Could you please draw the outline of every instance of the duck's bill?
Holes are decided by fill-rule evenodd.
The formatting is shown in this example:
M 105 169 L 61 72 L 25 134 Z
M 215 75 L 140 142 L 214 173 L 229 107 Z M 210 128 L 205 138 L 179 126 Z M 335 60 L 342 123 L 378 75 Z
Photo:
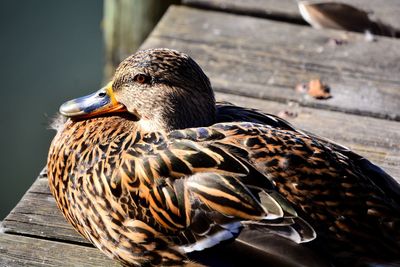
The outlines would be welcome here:
M 105 87 L 92 94 L 68 101 L 61 105 L 59 110 L 61 114 L 67 117 L 82 118 L 87 118 L 96 116 L 107 113 L 123 112 L 127 111 L 126 110 L 125 106 L 117 102 L 112 89 L 111 84 L 110 84 Z

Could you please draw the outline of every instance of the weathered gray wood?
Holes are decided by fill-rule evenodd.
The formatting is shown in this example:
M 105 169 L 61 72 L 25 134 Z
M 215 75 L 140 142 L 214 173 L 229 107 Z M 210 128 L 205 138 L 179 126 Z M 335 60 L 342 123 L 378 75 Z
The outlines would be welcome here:
M 28 191 L 17 205 L 3 221 L 3 228 L 6 233 L 22 234 L 23 235 L 36 236 L 42 238 L 61 240 L 70 241 L 85 244 L 89 244 L 89 242 L 77 233 L 70 224 L 66 222 L 60 211 L 57 207 L 54 199 L 49 190 L 47 178 L 37 179 Z
M 0 266 L 5 266 L 9 267 L 16 266 L 70 266 L 121 266 L 115 262 L 109 259 L 97 249 L 52 241 L 7 234 L 0 234 Z
M 366 43 L 362 34 L 352 33 L 346 34 L 347 44 L 339 46 L 333 46 L 327 41 L 331 38 L 344 38 L 344 32 L 332 30 L 315 31 L 310 28 L 249 17 L 209 11 L 202 11 L 186 7 L 174 7 L 169 10 L 141 48 L 160 47 L 174 48 L 189 53 L 204 69 L 210 77 L 215 89 L 219 91 L 284 102 L 289 100 L 298 102 L 303 105 L 377 117 L 400 120 L 400 52 L 398 39 L 381 37 L 377 43 Z M 327 100 L 316 100 L 295 92 L 296 84 L 320 77 L 330 86 L 333 97 Z
M 104 14 L 103 23 L 106 57 L 105 72 L 104 77 L 107 82 L 114 72 L 116 66 L 127 56 L 136 51 L 136 50 L 149 33 L 170 4 L 177 4 L 181 0 L 165 0 L 161 1 L 157 0 L 121 0 L 117 1 L 113 0 L 104 0 Z
M 183 3 L 193 6 L 208 9 L 220 10 L 233 13 L 253 15 L 255 16 L 269 18 L 284 19 L 294 21 L 302 21 L 302 19 L 297 6 L 296 0 L 248 0 L 244 1 L 240 0 L 183 0 Z M 331 0 L 328 2 L 339 2 L 349 4 L 361 9 L 372 13 L 371 15 L 372 19 L 379 19 L 395 27 L 400 28 L 400 2 L 397 0 L 346 0 Z M 321 1 L 309 1 L 312 2 L 323 2 Z

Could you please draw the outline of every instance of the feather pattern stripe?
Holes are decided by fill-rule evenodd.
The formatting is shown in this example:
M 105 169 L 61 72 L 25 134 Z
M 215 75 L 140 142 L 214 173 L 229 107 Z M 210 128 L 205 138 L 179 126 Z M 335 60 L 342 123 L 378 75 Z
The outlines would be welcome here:
M 224 247 L 228 241 L 243 245 L 242 249 L 281 260 L 282 265 L 301 266 L 321 266 L 321 258 L 337 266 L 366 266 L 378 263 L 390 265 L 398 263 L 400 247 L 400 187 L 395 180 L 374 164 L 344 147 L 329 140 L 295 128 L 281 118 L 252 109 L 216 102 L 209 80 L 198 65 L 187 55 L 170 49 L 152 49 L 138 52 L 122 62 L 110 84 L 91 95 L 66 102 L 60 108 L 60 112 L 68 118 L 60 127 L 50 147 L 47 166 L 50 189 L 62 213 L 75 229 L 108 256 L 127 266 L 200 266 L 188 259 L 189 254 L 216 246 Z M 295 250 L 306 253 L 304 242 L 315 253 L 308 254 L 305 261 L 296 256 Z M 276 244 L 285 244 L 282 250 L 290 249 L 283 260 L 275 246 L 275 254 L 270 253 Z

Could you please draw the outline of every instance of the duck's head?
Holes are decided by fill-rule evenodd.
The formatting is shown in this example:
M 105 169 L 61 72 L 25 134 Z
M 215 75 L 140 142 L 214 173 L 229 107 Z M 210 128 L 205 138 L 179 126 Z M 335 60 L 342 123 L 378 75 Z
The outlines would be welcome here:
M 60 108 L 60 113 L 65 116 L 78 119 L 82 119 L 120 112 L 128 112 L 135 116 L 143 127 L 149 130 L 162 130 L 167 131 L 186 128 L 210 125 L 215 122 L 215 98 L 208 78 L 194 60 L 187 55 L 174 50 L 159 48 L 140 51 L 124 60 L 118 67 L 112 81 L 105 87 L 90 95 L 71 100 L 63 104 Z

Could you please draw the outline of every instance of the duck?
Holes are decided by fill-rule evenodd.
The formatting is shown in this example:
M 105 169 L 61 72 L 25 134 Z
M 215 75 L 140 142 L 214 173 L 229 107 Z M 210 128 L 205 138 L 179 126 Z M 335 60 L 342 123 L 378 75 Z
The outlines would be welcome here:
M 274 115 L 224 102 L 217 102 L 209 79 L 198 64 L 187 54 L 167 48 L 155 48 L 136 52 L 120 63 L 111 82 L 93 94 L 68 101 L 61 105 L 59 112 L 66 121 L 58 125 L 57 132 L 50 146 L 47 164 L 49 186 L 59 208 L 66 219 L 79 233 L 105 254 L 125 266 L 205 266 L 200 261 L 191 259 L 190 255 L 210 251 L 217 246 L 220 252 L 240 240 L 251 248 L 268 251 L 268 246 L 277 242 L 283 252 L 292 247 L 309 251 L 314 264 L 299 262 L 291 266 L 379 266 L 397 266 L 400 256 L 400 187 L 396 180 L 370 161 L 341 145 L 303 130 L 297 129 L 286 121 Z M 246 253 L 239 257 L 250 263 Z M 285 251 L 283 259 L 291 256 Z

